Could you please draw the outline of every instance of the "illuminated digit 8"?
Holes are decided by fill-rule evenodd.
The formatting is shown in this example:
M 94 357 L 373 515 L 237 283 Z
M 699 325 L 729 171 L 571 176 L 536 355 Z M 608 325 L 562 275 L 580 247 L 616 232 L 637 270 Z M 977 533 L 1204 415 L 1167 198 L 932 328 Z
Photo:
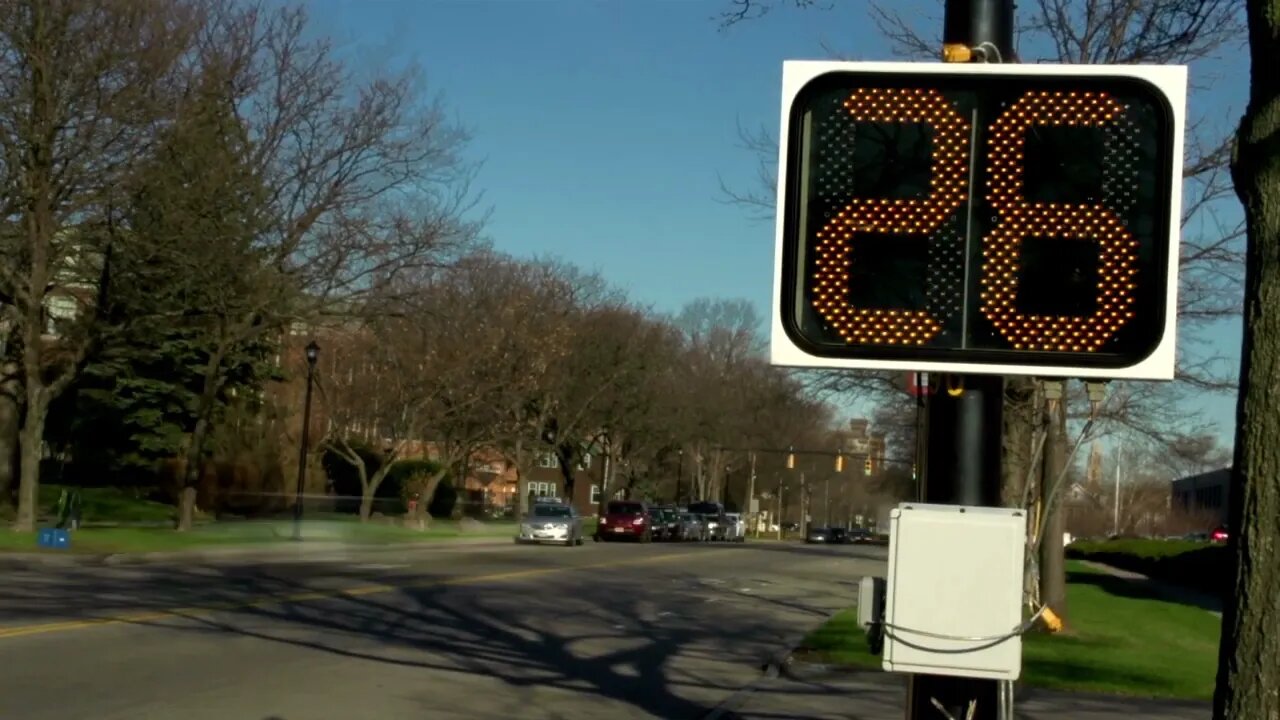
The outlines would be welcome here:
M 1016 349 L 1095 352 L 1134 315 L 1132 311 L 1137 242 L 1121 220 L 1104 205 L 1030 202 L 1023 198 L 1025 133 L 1033 125 L 1096 127 L 1118 120 L 1125 109 L 1109 95 L 1099 92 L 1037 92 L 1025 94 L 995 121 L 989 141 L 989 174 L 987 199 L 1000 219 L 983 245 L 982 312 Z M 1031 236 L 1093 241 L 1098 244 L 1099 268 L 1095 313 L 1085 316 L 1022 314 L 1016 308 L 1019 264 L 1023 240 Z
M 855 308 L 848 303 L 847 290 L 854 232 L 931 235 L 967 198 L 968 144 L 969 125 L 935 89 L 857 89 L 842 104 L 854 122 L 905 123 L 926 123 L 934 130 L 929 197 L 919 199 L 854 198 L 818 232 L 812 303 L 821 316 L 849 343 L 923 345 L 941 330 L 941 325 L 928 310 Z

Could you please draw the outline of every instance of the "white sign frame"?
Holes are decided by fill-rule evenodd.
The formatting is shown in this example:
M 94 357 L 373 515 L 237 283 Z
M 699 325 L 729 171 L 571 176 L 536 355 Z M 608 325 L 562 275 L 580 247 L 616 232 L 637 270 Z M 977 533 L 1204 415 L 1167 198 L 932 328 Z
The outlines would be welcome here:
M 771 364 L 785 367 L 902 371 L 1079 378 L 1172 381 L 1175 367 L 1179 247 L 1181 238 L 1182 172 L 1188 78 L 1187 66 L 1158 65 L 1103 65 L 859 62 L 816 61 L 784 61 L 780 126 L 774 274 L 770 353 Z M 813 355 L 796 344 L 784 329 L 783 311 L 785 234 L 790 219 L 785 213 L 790 162 L 791 106 L 804 87 L 821 76 L 841 72 L 897 74 L 980 75 L 1067 77 L 1073 76 L 1131 78 L 1145 81 L 1164 94 L 1172 110 L 1173 164 L 1170 180 L 1170 230 L 1168 242 L 1168 278 L 1163 326 L 1159 342 L 1153 352 L 1133 366 L 1114 368 L 1062 365 L 1047 365 L 841 358 Z

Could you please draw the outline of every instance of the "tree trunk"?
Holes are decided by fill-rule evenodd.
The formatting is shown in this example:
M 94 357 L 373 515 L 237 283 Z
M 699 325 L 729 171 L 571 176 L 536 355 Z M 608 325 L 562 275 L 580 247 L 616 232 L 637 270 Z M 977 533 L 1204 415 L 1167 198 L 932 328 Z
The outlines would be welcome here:
M 1067 443 L 1065 423 L 1066 409 L 1064 399 L 1052 403 L 1048 411 L 1048 435 L 1044 451 L 1042 480 L 1040 486 L 1044 529 L 1041 536 L 1039 550 L 1039 576 L 1041 604 L 1049 607 L 1065 623 L 1067 618 L 1064 545 L 1066 482 L 1063 472 L 1066 465 Z
M 186 453 L 186 457 L 176 530 L 180 532 L 190 531 L 194 524 L 196 490 L 203 475 L 204 465 L 204 450 L 211 427 L 213 410 L 220 384 L 220 372 L 222 353 L 220 349 L 210 356 L 205 368 L 201 392 L 196 410 L 196 421 L 192 431 Z
M 1003 504 L 1008 507 L 1019 507 L 1021 503 L 1033 459 L 1036 418 L 1039 411 L 1036 402 L 1035 380 L 1024 377 L 1011 377 L 1006 384 L 1003 418 L 1004 430 L 1003 435 L 1002 498 Z
M 424 489 L 421 501 L 423 503 L 424 509 L 429 508 L 434 499 L 437 489 L 447 473 L 447 469 L 441 469 L 429 477 Z M 446 463 L 445 468 L 449 467 Z
M 359 519 L 361 523 L 368 522 L 371 517 L 375 490 L 368 487 L 363 487 L 359 509 Z
M 44 428 L 48 409 L 41 390 L 28 391 L 28 406 L 20 435 L 20 464 L 18 504 L 14 530 L 21 532 L 32 531 L 36 529 L 38 510 L 38 488 L 43 446 Z
M 201 409 L 187 446 L 182 486 L 179 498 L 176 531 L 183 532 L 191 530 L 194 524 L 197 489 L 204 470 L 204 447 L 207 439 L 209 422 L 205 419 L 205 412 Z
M 562 478 L 564 482 L 564 498 L 567 503 L 573 505 L 576 480 L 575 466 L 577 458 L 577 454 L 570 449 L 559 448 L 557 454 L 559 462 Z
M 14 505 L 14 491 L 19 470 L 18 455 L 21 427 L 21 387 L 18 364 L 14 362 L 6 362 L 0 368 L 0 374 L 3 378 L 0 382 L 0 508 L 10 507 Z
M 1276 720 L 1280 715 L 1280 571 L 1280 457 L 1274 450 L 1280 434 L 1280 180 L 1280 74 L 1274 72 L 1275 59 L 1280 53 L 1280 0 L 1248 0 L 1247 5 L 1252 72 L 1249 103 L 1240 124 L 1232 167 L 1233 184 L 1244 206 L 1247 229 L 1244 327 L 1236 427 L 1235 460 L 1229 492 L 1229 549 L 1235 564 L 1234 578 L 1224 608 L 1214 711 L 1215 720 L 1241 719 Z
M 527 489 L 528 477 L 525 467 L 523 448 L 523 438 L 517 437 L 515 441 L 514 454 L 514 463 L 517 474 L 515 512 L 515 519 L 518 523 L 523 521 L 528 512 L 527 499 Z
M 609 499 L 615 491 L 616 464 L 612 452 L 612 445 L 609 445 L 604 453 L 601 477 L 601 493 L 596 509 L 597 516 L 604 517 Z
M 398 451 L 389 454 L 384 458 L 382 463 L 370 478 L 363 472 L 361 472 L 361 501 L 359 509 L 359 516 L 360 522 L 367 522 L 371 517 L 377 490 L 397 460 Z M 434 494 L 434 486 L 430 488 L 430 494 Z

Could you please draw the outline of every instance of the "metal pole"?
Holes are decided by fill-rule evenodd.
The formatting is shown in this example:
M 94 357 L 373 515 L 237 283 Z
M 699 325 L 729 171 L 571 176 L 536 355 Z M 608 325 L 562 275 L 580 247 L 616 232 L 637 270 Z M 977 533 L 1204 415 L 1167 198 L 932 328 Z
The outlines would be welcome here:
M 779 541 L 783 540 L 783 495 L 785 488 L 781 479 L 779 477 L 778 482 L 778 489 L 776 506 L 777 514 L 777 529 L 776 534 Z
M 314 361 L 309 360 L 304 405 L 298 475 L 294 511 L 293 540 L 302 540 L 301 527 L 303 512 L 303 500 L 309 445 L 309 431 L 314 370 Z
M 997 376 L 944 376 L 937 391 L 929 394 L 923 425 L 927 436 L 921 443 L 927 449 L 920 482 L 923 500 L 930 503 L 987 506 L 1000 506 L 1004 380 Z M 906 720 L 935 720 L 940 716 L 935 701 L 952 717 L 973 720 L 1012 720 L 1006 685 L 994 680 L 914 674 L 908 677 Z M 983 59 L 1013 61 L 1013 0 L 946 0 L 944 8 L 943 59 L 950 62 L 966 62 L 975 58 L 975 49 L 981 49 Z M 970 226 L 968 234 L 971 240 L 975 229 Z M 991 57 L 993 47 L 1000 57 Z M 975 713 L 968 714 L 971 703 Z
M 995 507 L 1000 505 L 1002 436 L 1003 378 L 998 376 L 954 376 L 943 380 L 942 387 L 928 398 L 927 451 L 926 473 L 921 480 L 927 503 Z M 966 718 L 970 701 L 976 701 L 976 712 L 970 720 L 1007 720 L 1000 715 L 1001 682 L 994 680 L 916 674 L 908 676 L 907 720 L 935 720 L 942 716 L 933 704 L 935 698 L 954 718 Z
M 809 515 L 811 504 L 803 469 L 799 474 L 800 486 L 800 525 L 801 537 L 807 539 L 809 531 Z
M 683 471 L 683 459 L 684 453 L 683 448 L 680 448 L 678 452 L 678 469 L 676 481 L 675 496 L 675 502 L 678 508 L 680 504 L 681 498 L 681 486 Z

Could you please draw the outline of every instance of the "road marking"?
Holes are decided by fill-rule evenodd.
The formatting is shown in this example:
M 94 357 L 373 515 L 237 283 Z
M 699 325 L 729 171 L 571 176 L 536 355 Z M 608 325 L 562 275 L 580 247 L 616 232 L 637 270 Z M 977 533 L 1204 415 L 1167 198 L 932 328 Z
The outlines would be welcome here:
M 479 584 L 558 574 L 572 571 L 626 566 L 662 562 L 695 554 L 687 552 L 653 556 L 631 560 L 611 561 L 559 567 L 545 567 L 480 575 L 426 580 L 395 585 L 376 584 L 331 590 L 317 590 L 231 602 L 208 603 L 198 606 L 142 611 L 106 617 L 16 626 L 0 627 L 0 640 L 33 635 L 46 634 L 115 625 L 179 618 L 194 618 L 221 612 L 345 597 L 356 597 L 387 593 L 406 588 L 415 588 Z

